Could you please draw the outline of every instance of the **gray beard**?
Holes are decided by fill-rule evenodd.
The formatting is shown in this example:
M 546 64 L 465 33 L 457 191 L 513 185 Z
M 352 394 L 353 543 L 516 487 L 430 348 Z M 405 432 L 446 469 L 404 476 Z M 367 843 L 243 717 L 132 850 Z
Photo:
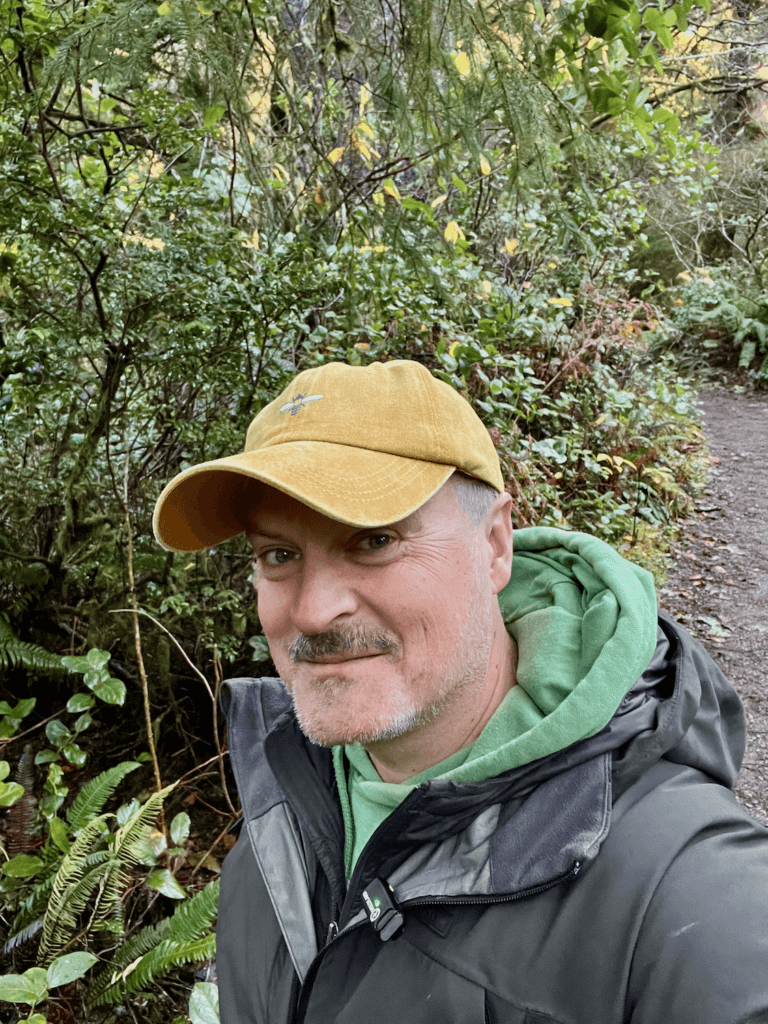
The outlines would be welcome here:
M 413 729 L 434 719 L 439 712 L 441 705 L 435 704 L 422 711 L 411 711 L 397 717 L 389 725 L 378 731 L 369 733 L 359 733 L 352 737 L 342 737 L 339 744 L 330 743 L 314 734 L 304 721 L 297 705 L 295 692 L 291 694 L 294 712 L 300 728 L 304 735 L 314 744 L 327 747 L 336 745 L 353 744 L 364 746 L 380 741 L 395 739 L 409 732 Z

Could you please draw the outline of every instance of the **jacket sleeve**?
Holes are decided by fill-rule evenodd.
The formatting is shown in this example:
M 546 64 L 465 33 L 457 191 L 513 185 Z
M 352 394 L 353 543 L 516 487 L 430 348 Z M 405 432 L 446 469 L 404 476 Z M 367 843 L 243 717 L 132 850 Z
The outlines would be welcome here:
M 668 867 L 648 905 L 639 934 L 632 963 L 627 1007 L 632 1024 L 768 1024 L 768 831 L 735 806 L 730 824 L 711 825 L 692 837 Z

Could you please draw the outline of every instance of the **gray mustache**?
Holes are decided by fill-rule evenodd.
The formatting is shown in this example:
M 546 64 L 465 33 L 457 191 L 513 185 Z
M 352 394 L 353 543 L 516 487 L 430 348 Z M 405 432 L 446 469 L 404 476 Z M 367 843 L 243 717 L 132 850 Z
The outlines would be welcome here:
M 397 649 L 397 644 L 385 631 L 359 629 L 351 630 L 335 629 L 312 635 L 299 634 L 291 644 L 289 655 L 292 661 L 304 661 L 311 662 L 326 655 L 347 654 L 354 656 L 364 655 L 369 652 L 382 653 L 389 653 Z

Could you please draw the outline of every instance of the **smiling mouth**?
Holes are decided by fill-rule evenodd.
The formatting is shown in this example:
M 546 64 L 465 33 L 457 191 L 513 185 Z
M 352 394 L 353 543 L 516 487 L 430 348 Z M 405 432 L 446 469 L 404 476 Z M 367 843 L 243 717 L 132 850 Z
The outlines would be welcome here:
M 318 656 L 307 659 L 301 659 L 310 664 L 325 665 L 334 665 L 357 660 L 382 656 L 385 652 L 377 651 L 354 654 L 350 653 L 341 653 Z

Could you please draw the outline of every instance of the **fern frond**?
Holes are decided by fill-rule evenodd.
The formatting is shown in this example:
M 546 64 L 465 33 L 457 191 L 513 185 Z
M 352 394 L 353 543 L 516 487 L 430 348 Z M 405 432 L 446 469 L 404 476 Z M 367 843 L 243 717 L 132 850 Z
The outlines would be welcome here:
M 147 926 L 120 946 L 112 956 L 110 967 L 99 974 L 89 985 L 89 997 L 92 1006 L 102 1002 L 114 1002 L 112 991 L 116 990 L 118 996 L 123 994 L 122 982 L 125 969 L 139 959 L 143 962 L 147 955 L 155 949 L 170 943 L 174 949 L 197 949 L 198 940 L 211 937 L 204 935 L 211 927 L 217 915 L 219 894 L 219 881 L 217 878 L 203 890 L 181 904 L 176 910 L 172 918 L 167 918 L 152 926 Z M 152 979 L 159 976 L 156 971 Z
M 135 963 L 167 937 L 168 931 L 172 918 L 165 918 L 154 925 L 148 925 L 121 945 L 111 956 L 109 965 L 94 977 L 89 984 L 87 996 L 89 1006 L 98 1004 L 101 1000 L 102 994 L 119 985 L 122 979 L 122 972 L 131 964 Z M 111 1001 L 111 996 L 105 996 L 104 1001 Z
M 183 944 L 166 939 L 144 956 L 132 970 L 128 968 L 121 972 L 113 972 L 111 983 L 103 992 L 89 1002 L 89 1006 L 118 1003 L 128 993 L 138 991 L 167 973 L 172 967 L 191 962 L 196 962 L 212 958 L 215 954 L 216 944 L 216 936 L 213 933 Z
M 106 800 L 111 796 L 115 789 L 128 774 L 141 766 L 138 762 L 122 762 L 116 766 L 102 773 L 87 783 L 76 797 L 67 814 L 67 819 L 72 829 L 76 835 L 96 814 L 100 813 Z
M 128 822 L 114 834 L 110 841 L 111 853 L 109 864 L 101 880 L 98 894 L 93 909 L 93 920 L 104 923 L 111 919 L 112 925 L 119 924 L 119 931 L 123 932 L 121 895 L 129 880 L 129 873 L 138 863 L 145 850 L 164 798 L 173 786 L 153 794 Z
M 18 932 L 10 938 L 8 940 L 3 947 L 2 952 L 6 955 L 35 936 L 43 926 L 43 919 L 37 919 Z
M 61 656 L 54 654 L 35 644 L 19 640 L 12 630 L 9 619 L 4 613 L 0 613 L 0 668 L 22 667 L 32 672 L 62 673 L 66 671 L 62 665 Z
M 55 877 L 52 892 L 44 918 L 43 934 L 38 954 L 38 964 L 43 965 L 53 960 L 61 947 L 71 938 L 75 928 L 77 915 L 82 912 L 92 894 L 100 884 L 109 868 L 111 857 L 110 851 L 99 851 L 101 856 L 94 858 L 89 865 L 88 853 L 93 853 L 92 846 L 103 839 L 108 815 L 101 815 L 86 824 L 63 859 Z
M 219 879 L 215 879 L 201 891 L 194 896 L 184 901 L 176 910 L 170 921 L 170 927 L 167 938 L 178 941 L 189 941 L 202 935 L 205 930 L 211 927 L 217 917 L 220 885 Z
M 6 837 L 5 846 L 10 857 L 30 851 L 34 846 L 33 830 L 35 801 L 33 792 L 34 786 L 34 762 L 31 744 L 26 744 L 18 764 L 15 781 L 23 787 L 25 794 L 11 807 L 6 819 L 5 833 Z
M 146 841 L 159 814 L 164 798 L 174 789 L 175 783 L 159 791 L 153 793 L 139 810 L 115 833 L 113 850 L 120 863 L 126 867 L 132 867 L 136 865 L 143 853 Z
M 55 873 L 41 879 L 35 877 L 33 890 L 21 903 L 11 926 L 9 941 L 43 915 L 45 907 L 48 903 L 55 879 Z

